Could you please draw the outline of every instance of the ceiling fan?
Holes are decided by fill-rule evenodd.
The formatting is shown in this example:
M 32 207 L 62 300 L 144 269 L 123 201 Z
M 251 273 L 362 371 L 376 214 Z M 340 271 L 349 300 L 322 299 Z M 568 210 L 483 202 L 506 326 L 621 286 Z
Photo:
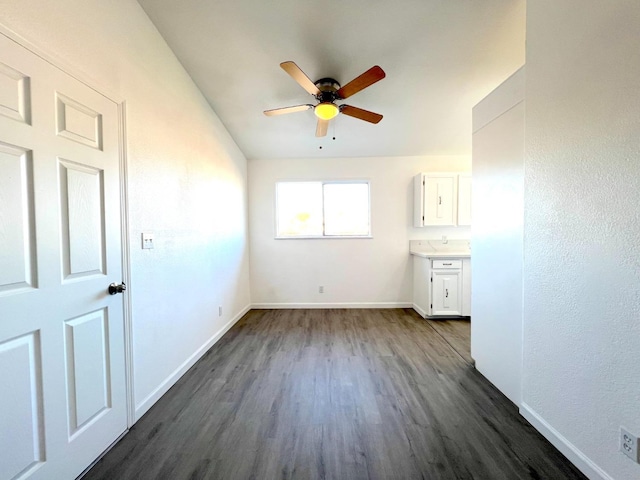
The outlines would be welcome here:
M 387 76 L 380 66 L 374 66 L 342 87 L 334 78 L 322 78 L 314 83 L 309 78 L 293 61 L 287 61 L 280 64 L 281 68 L 286 72 L 301 86 L 319 102 L 315 105 L 311 104 L 305 104 L 263 111 L 265 115 L 272 116 L 297 112 L 313 109 L 315 114 L 318 118 L 316 137 L 326 136 L 330 120 L 340 113 L 372 123 L 377 124 L 384 117 L 379 114 L 345 104 L 337 105 L 336 101 L 345 99 L 357 93 Z

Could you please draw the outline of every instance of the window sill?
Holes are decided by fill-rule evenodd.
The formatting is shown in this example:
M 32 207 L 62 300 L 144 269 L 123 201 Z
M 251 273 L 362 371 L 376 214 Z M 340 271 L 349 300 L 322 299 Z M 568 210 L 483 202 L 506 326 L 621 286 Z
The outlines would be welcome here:
M 364 239 L 373 239 L 373 235 L 365 235 L 361 236 L 275 236 L 274 239 L 277 240 L 326 240 L 324 239 L 333 240 Z

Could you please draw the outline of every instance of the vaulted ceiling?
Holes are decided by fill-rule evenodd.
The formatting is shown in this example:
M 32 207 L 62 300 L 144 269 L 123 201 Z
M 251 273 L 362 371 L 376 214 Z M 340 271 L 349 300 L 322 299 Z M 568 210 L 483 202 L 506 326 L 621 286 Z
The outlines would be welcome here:
M 471 108 L 488 93 L 524 63 L 525 37 L 525 0 L 519 0 L 281 0 L 138 0 L 248 159 L 371 156 L 402 156 L 444 154 L 469 154 L 471 147 Z M 343 102 L 385 115 L 376 126 L 342 114 L 332 121 L 326 138 L 315 138 L 316 118 L 312 110 L 274 117 L 263 116 L 263 110 L 314 102 L 313 98 L 279 67 L 280 62 L 293 60 L 314 81 L 323 77 L 333 77 L 343 85 L 374 65 L 382 66 L 387 77 Z

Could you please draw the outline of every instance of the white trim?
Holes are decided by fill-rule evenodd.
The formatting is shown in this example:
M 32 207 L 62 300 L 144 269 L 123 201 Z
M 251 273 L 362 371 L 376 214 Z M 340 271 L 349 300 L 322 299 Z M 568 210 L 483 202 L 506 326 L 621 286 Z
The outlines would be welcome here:
M 378 309 L 401 308 L 412 308 L 413 304 L 410 302 L 390 302 L 386 303 L 382 302 L 363 302 L 361 303 L 255 303 L 251 305 L 251 309 L 337 309 Z
M 133 343 L 133 329 L 131 295 L 130 289 L 131 285 L 130 238 L 128 199 L 128 179 L 127 144 L 126 102 L 122 101 L 118 106 L 119 120 L 120 162 L 120 200 L 122 259 L 122 281 L 126 284 L 128 289 L 123 297 L 124 331 L 125 363 L 125 377 L 127 397 L 127 424 L 129 429 L 135 422 L 134 393 L 134 366 Z
M 427 318 L 427 312 L 414 303 L 413 305 L 412 303 L 412 308 L 421 316 L 424 318 Z
M 123 103 L 125 99 L 116 94 L 110 88 L 106 88 L 100 80 L 80 72 L 78 67 L 69 63 L 58 55 L 52 52 L 43 49 L 9 28 L 0 22 L 0 33 L 40 58 L 83 84 L 97 93 L 111 100 L 115 103 L 119 104 Z
M 339 240 L 350 239 L 373 239 L 372 235 L 351 236 L 343 235 L 341 236 L 335 235 L 331 236 L 275 236 L 274 239 L 277 240 L 318 240 L 335 239 Z
M 520 406 L 520 414 L 537 430 L 548 440 L 572 463 L 583 473 L 592 480 L 600 479 L 603 480 L 615 480 L 605 472 L 566 438 L 557 431 L 529 406 L 523 402 Z
M 525 66 L 522 66 L 505 80 L 477 104 L 472 109 L 472 119 L 473 129 L 472 133 L 476 133 L 485 127 L 494 120 L 503 115 L 525 100 Z
M 135 409 L 135 421 L 138 421 L 166 392 L 195 364 L 208 350 L 252 308 L 251 305 L 247 305 L 215 334 L 211 337 L 173 372 L 150 394 L 137 405 Z

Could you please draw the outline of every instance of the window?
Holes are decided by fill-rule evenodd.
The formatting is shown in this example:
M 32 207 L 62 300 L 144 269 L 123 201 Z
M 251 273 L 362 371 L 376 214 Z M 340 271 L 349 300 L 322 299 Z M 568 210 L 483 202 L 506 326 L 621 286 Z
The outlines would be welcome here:
M 370 206 L 369 183 L 365 181 L 333 182 L 318 182 L 277 182 L 276 187 L 276 234 L 277 238 L 342 237 L 370 237 Z

